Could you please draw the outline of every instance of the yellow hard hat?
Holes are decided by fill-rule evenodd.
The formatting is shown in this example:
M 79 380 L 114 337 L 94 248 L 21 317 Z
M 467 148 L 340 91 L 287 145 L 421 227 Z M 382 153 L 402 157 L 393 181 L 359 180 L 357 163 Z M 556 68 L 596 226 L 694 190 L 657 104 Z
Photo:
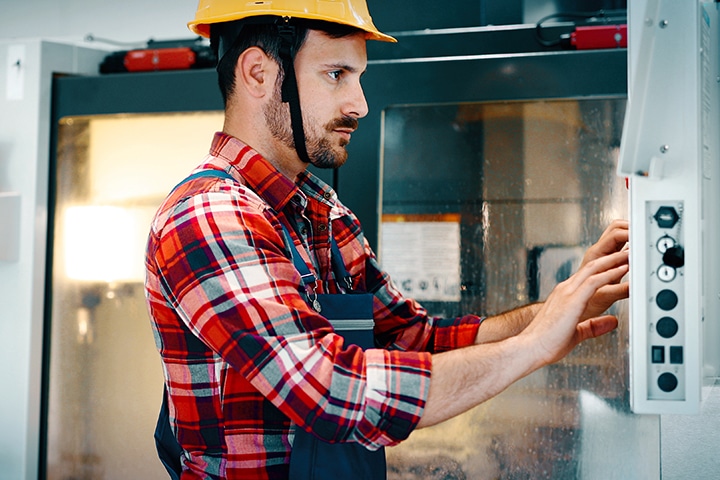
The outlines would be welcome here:
M 368 39 L 390 42 L 396 42 L 395 38 L 380 32 L 374 25 L 370 16 L 365 0 L 205 0 L 199 0 L 195 19 L 188 23 L 188 27 L 195 33 L 204 37 L 210 37 L 210 26 L 213 24 L 244 19 L 244 18 L 269 15 L 273 16 L 325 21 L 352 26 L 366 32 Z

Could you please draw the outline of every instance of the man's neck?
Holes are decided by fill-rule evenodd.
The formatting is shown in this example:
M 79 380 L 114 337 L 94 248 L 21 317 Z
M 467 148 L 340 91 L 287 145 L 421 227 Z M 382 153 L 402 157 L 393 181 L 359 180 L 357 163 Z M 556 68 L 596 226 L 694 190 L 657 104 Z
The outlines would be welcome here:
M 252 148 L 261 155 L 280 172 L 285 176 L 296 183 L 298 175 L 307 169 L 308 164 L 300 160 L 295 150 L 281 144 L 273 139 L 268 139 L 264 141 L 262 137 L 257 135 L 253 135 L 251 131 L 245 131 L 240 128 L 234 128 L 226 122 L 223 128 L 223 132 L 240 140 L 244 143 Z

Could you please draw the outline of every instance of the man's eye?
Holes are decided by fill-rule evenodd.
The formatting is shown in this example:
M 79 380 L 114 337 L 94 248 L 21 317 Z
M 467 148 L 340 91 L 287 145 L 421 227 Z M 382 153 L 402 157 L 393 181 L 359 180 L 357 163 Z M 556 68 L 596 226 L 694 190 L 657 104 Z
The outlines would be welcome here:
M 334 80 L 338 80 L 341 74 L 341 71 L 339 70 L 335 70 L 337 71 L 332 71 L 327 74 Z

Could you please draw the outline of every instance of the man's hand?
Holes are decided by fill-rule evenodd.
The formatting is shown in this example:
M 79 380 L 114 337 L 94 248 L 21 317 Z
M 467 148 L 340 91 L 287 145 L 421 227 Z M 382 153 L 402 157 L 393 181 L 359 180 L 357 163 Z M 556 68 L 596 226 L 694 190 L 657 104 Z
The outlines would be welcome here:
M 618 299 L 626 296 L 618 283 L 628 271 L 628 252 L 625 248 L 619 251 L 590 259 L 572 276 L 555 287 L 530 324 L 520 335 L 529 339 L 528 343 L 535 346 L 541 364 L 549 364 L 560 360 L 582 341 L 608 333 L 617 326 L 617 318 L 611 315 L 600 315 L 604 309 L 592 316 L 588 312 L 597 311 L 597 306 L 590 307 L 590 302 L 602 297 L 604 302 L 612 298 Z
M 629 239 L 629 223 L 625 220 L 615 220 L 605 230 L 598 241 L 587 250 L 583 258 L 580 268 L 581 269 L 587 264 L 592 261 L 622 250 L 627 248 L 627 243 Z M 600 288 L 590 300 L 585 311 L 582 316 L 583 319 L 588 319 L 596 317 L 602 314 L 615 302 L 629 297 L 629 286 L 627 282 L 621 282 L 619 278 L 618 281 Z
M 582 341 L 602 335 L 617 327 L 617 318 L 608 314 L 584 319 L 583 314 L 589 310 L 588 304 L 602 289 L 611 287 L 618 283 L 628 270 L 628 251 L 623 249 L 618 252 L 607 254 L 599 253 L 589 260 L 572 276 L 555 287 L 544 303 L 521 308 L 488 320 L 501 322 L 508 319 L 513 327 L 507 327 L 504 335 L 498 335 L 494 338 L 478 339 L 479 344 L 433 355 L 432 376 L 427 402 L 419 427 L 429 426 L 453 417 L 496 395 L 516 381 L 541 367 L 560 360 Z M 603 247 L 598 247 L 595 251 L 604 252 Z M 523 331 L 517 334 L 510 333 L 518 329 Z M 521 328 L 529 320 L 527 327 Z
M 531 322 L 543 304 L 532 304 L 487 318 L 478 332 L 477 338 L 475 343 L 479 344 L 499 341 L 518 334 Z M 590 262 L 625 249 L 629 238 L 628 222 L 624 220 L 615 220 L 606 229 L 597 242 L 588 249 L 583 258 L 580 268 L 581 269 Z M 584 311 L 580 318 L 586 320 L 600 316 L 615 302 L 628 297 L 629 293 L 629 285 L 625 282 L 617 280 L 598 289 L 588 302 Z

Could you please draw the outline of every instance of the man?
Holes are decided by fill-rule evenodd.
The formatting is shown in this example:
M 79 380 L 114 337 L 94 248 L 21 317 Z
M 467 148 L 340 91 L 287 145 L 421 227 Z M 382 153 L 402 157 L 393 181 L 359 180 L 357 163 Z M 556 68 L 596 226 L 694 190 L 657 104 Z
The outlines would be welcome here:
M 496 395 L 522 377 L 565 356 L 579 343 L 615 329 L 617 318 L 602 314 L 612 303 L 628 296 L 627 284 L 619 282 L 627 272 L 627 222 L 615 221 L 588 251 L 578 272 L 555 288 L 546 301 L 485 319 L 472 315 L 446 320 L 430 317 L 418 303 L 403 297 L 378 265 L 357 220 L 327 185 L 305 170 L 310 163 L 327 169 L 341 166 L 348 159 L 345 147 L 368 108 L 359 81 L 367 65 L 365 45 L 368 39 L 393 41 L 374 27 L 363 0 L 246 2 L 202 0 L 191 29 L 210 38 L 219 51 L 219 83 L 225 102 L 224 131 L 215 135 L 209 154 L 192 177 L 177 187 L 161 206 L 153 222 L 148 246 L 146 291 L 156 340 L 163 361 L 172 429 L 182 448 L 182 478 L 328 478 L 317 472 L 330 462 L 335 478 L 382 478 L 385 458 L 371 453 L 404 440 L 414 429 L 433 425 L 462 413 Z M 342 338 L 330 302 L 340 298 L 341 318 L 367 306 L 372 319 L 372 345 L 357 345 Z M 339 446 L 325 457 L 309 458 L 329 446 Z M 339 473 L 344 464 L 350 465 L 351 477 Z M 348 454 L 345 447 L 360 448 Z

